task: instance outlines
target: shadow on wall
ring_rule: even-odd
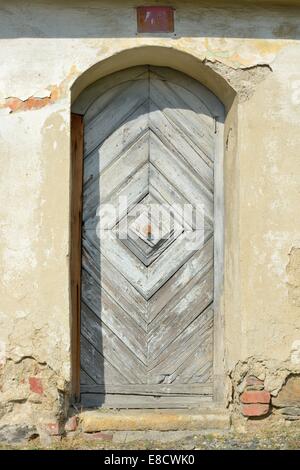
[[[136,16],[135,7],[145,2],[134,2],[126,0],[118,0],[111,2],[106,0],[99,2],[89,0],[85,2],[74,0],[64,2],[57,0],[42,2],[35,0],[28,2],[21,0],[12,0],[8,2],[0,1],[0,38],[122,38],[139,36],[136,32]],[[293,7],[291,2],[283,2],[284,6],[253,6],[238,5],[238,2],[223,1],[221,6],[219,1],[204,2],[203,6],[197,2],[189,1],[184,3],[177,0],[171,2],[167,1],[163,3],[171,5],[176,9],[176,34],[164,35],[175,39],[182,37],[198,37],[274,39],[300,39],[299,7]]]

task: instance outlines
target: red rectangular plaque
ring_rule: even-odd
[[[142,6],[137,8],[137,31],[141,33],[169,33],[174,32],[174,7],[152,6]]]

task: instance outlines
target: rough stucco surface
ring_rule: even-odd
[[[171,2],[176,8],[176,36],[136,36],[135,12],[133,2],[110,2],[80,1],[22,2],[1,0],[0,5],[0,120],[1,183],[0,188],[0,257],[1,282],[0,301],[0,368],[2,374],[0,424],[7,422],[7,411],[22,422],[26,413],[34,421],[35,404],[27,377],[37,375],[43,382],[43,390],[53,389],[40,394],[48,421],[60,416],[66,401],[60,397],[68,392],[70,379],[70,300],[69,295],[70,113],[72,85],[92,67],[111,57],[116,71],[123,52],[144,46],[159,46],[167,49],[169,56],[178,51],[194,59],[223,80],[225,87],[212,82],[212,89],[219,90],[219,97],[226,102],[227,91],[236,99],[227,100],[227,119],[225,125],[225,276],[223,302],[225,358],[224,363],[229,383],[239,387],[248,373],[262,377],[268,390],[276,395],[290,372],[300,373],[300,230],[299,207],[300,168],[299,161],[300,135],[300,11],[291,7],[284,10],[234,7],[203,7],[201,2]],[[196,74],[188,65],[178,64],[187,73]],[[24,385],[21,399],[15,398],[23,379]]]

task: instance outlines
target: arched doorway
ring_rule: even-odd
[[[84,126],[82,224],[82,246],[80,316],[80,395],[83,406],[96,406],[146,408],[188,407],[214,399],[214,325],[222,259],[222,225],[215,222],[221,220],[222,204],[222,159],[220,142],[224,117],[223,106],[211,92],[190,77],[172,69],[145,65],[130,68],[101,79],[86,89],[78,98],[73,109],[82,116]]]

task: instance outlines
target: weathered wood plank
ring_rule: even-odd
[[[144,133],[148,131],[148,117],[149,103],[146,102],[141,105],[127,120],[110,135],[107,138],[103,143],[85,158],[84,169],[84,184],[86,184],[94,178],[96,178],[103,170],[114,162],[120,155],[122,153],[126,152],[139,137]]]
[[[140,259],[144,265],[148,266],[164,252],[176,239],[183,231],[181,222],[171,215],[170,207],[165,204],[160,203],[160,199],[154,199],[150,193],[141,202],[141,203],[128,213],[127,217],[122,220],[116,230],[118,237],[126,247]],[[137,216],[144,217],[142,222],[140,219],[139,225],[146,226],[150,223],[152,231],[150,242],[142,230],[142,232],[137,231],[136,220]],[[152,230],[158,229],[156,235]]]
[[[109,90],[114,88],[119,85],[126,82],[130,82],[141,79],[147,79],[149,76],[149,68],[146,64],[141,66],[138,66],[129,68],[106,76],[100,79],[93,83],[84,90],[76,100],[72,106],[73,112],[78,113],[84,115],[90,107],[93,102]]]
[[[81,402],[84,407],[96,407],[100,406],[104,408],[136,409],[143,408],[148,409],[170,409],[193,408],[201,403],[210,402],[212,401],[212,395],[202,395],[192,396],[194,395],[187,396],[161,397],[128,395],[104,394],[92,394],[83,393],[81,396]]]
[[[90,243],[83,237],[82,258],[82,263],[86,271],[92,276],[96,283],[101,284],[108,294],[116,300],[116,301],[145,331],[147,330],[148,308],[147,302],[119,271],[117,271],[109,261]],[[118,287],[116,290],[116,284]]]
[[[194,214],[189,211],[184,211],[184,209],[189,203],[187,199],[181,194],[177,191],[175,187],[171,185],[167,179],[150,163],[149,174],[149,193],[155,197],[161,204],[169,204],[172,208],[177,221],[182,223],[184,227],[190,230],[195,228]]]
[[[197,251],[189,260],[189,262],[184,264],[169,280],[168,282],[164,284],[158,292],[153,295],[149,301],[148,310],[148,320],[150,324],[157,315],[171,300],[176,302],[178,298],[182,296],[181,292],[184,291],[185,286],[199,273],[201,274],[207,271],[207,266],[210,270],[213,265],[213,237],[211,237],[202,248]]]
[[[211,117],[210,120],[209,127],[204,119],[204,115],[202,116],[194,112],[178,99],[172,90],[162,81],[156,80],[152,80],[150,90],[150,99],[156,106],[178,130],[184,137],[190,147],[196,151],[198,150],[203,158],[207,157],[207,159],[213,161],[214,152],[213,151],[214,141],[213,137],[214,133],[214,121]],[[196,102],[196,98],[191,95],[190,99]]]
[[[125,375],[130,383],[146,383],[146,368],[115,334],[106,326],[104,322],[100,321],[90,309],[82,302],[81,314],[82,318],[81,323],[81,333],[94,347],[102,356],[107,357],[117,371],[121,374]]]
[[[215,95],[198,81],[187,75],[183,73],[167,67],[158,67],[150,65],[149,70],[150,80],[152,76],[157,77],[166,81],[169,83],[173,83],[189,91],[196,97],[203,102],[204,105],[207,109],[211,116],[219,116],[222,108],[218,99]]]
[[[212,333],[209,337],[203,338],[197,350],[178,368],[176,372],[178,379],[180,376],[180,382],[188,384],[195,383],[208,383],[212,382],[213,378],[212,359],[213,355],[212,346]]]
[[[174,384],[170,385],[152,384],[116,385],[107,384],[107,386],[103,385],[95,385],[86,384],[81,387],[81,393],[105,393],[122,395],[165,396],[196,395],[201,394],[210,396],[212,392],[212,383],[208,384]]]
[[[179,369],[180,367],[184,374],[190,363],[194,363],[200,377],[202,363],[212,365],[213,317],[213,310],[210,305],[205,311],[198,315],[198,317],[181,333],[161,353],[158,358],[149,364],[149,376],[153,383],[162,382],[164,375],[168,381],[169,376],[171,381],[176,383],[176,380],[181,380],[182,375]],[[194,360],[198,351],[200,351],[201,357],[201,361]]]
[[[119,187],[117,191],[110,196],[103,204],[108,204],[114,207],[114,212],[112,211],[109,218],[101,219],[99,215],[103,208],[97,192],[92,193],[89,201],[84,201],[83,210],[83,215],[84,229],[95,229],[100,221],[100,227],[104,229],[112,229],[120,219],[126,215],[126,213],[148,193],[149,165],[150,164],[146,163]],[[124,199],[126,196],[127,205],[123,205]],[[100,205],[100,213],[97,210]]]
[[[96,385],[95,381],[82,369],[80,371],[80,381],[81,385],[80,387],[80,391],[82,391],[82,387],[88,386],[87,387],[93,386],[92,387]]]
[[[116,370],[112,364],[108,361],[106,357],[99,353],[87,339],[81,334],[80,340],[81,354],[81,366],[82,370],[87,371],[89,376],[98,384],[112,384],[117,383],[122,384],[126,384],[130,383],[127,377]]]
[[[166,147],[162,143],[152,132],[150,138],[150,161],[154,167],[158,169],[169,181],[193,206],[202,210],[209,221],[212,222],[213,218],[213,193],[207,189],[195,175],[179,158]]]
[[[82,213],[82,191],[83,169],[83,116],[72,113],[71,118],[71,176],[73,184],[71,199],[71,242],[70,263],[71,285],[72,321],[72,337],[71,341],[72,353],[72,388],[75,398],[79,398],[80,388],[80,300],[81,278],[81,235]]]
[[[145,299],[149,299],[193,254],[202,244],[202,239],[198,233],[193,232],[187,233],[183,232],[161,255],[158,260],[155,260],[151,265],[147,267],[130,251],[117,238],[116,234],[112,232],[109,237],[103,237],[100,243],[94,230],[86,230],[84,235],[94,246],[98,248],[109,261],[140,293]],[[203,239],[203,243],[212,235],[208,232]]]
[[[186,139],[186,136],[166,117],[164,113],[157,109],[157,107],[151,102],[150,108],[151,110],[149,117],[151,131],[152,130],[165,145],[168,148],[179,157],[188,168],[203,182],[212,193],[213,190],[213,162],[202,152],[198,149],[195,150]]]
[[[201,248],[204,243],[211,237],[211,232],[204,232],[203,234],[199,232],[183,232],[160,256],[160,257],[151,264],[148,269],[148,285],[145,289],[148,298],[155,294],[155,292],[167,282],[171,277],[175,273],[179,270],[181,266],[189,260],[197,250]]]
[[[124,82],[108,90],[93,101],[87,110],[84,115],[85,126],[88,128],[89,124],[101,113],[108,107],[110,103],[114,101],[119,99],[119,96],[124,94],[132,85],[131,81],[127,82]]]
[[[86,210],[89,212],[96,209],[99,205],[108,201],[112,195],[116,193],[120,187],[123,187],[139,170],[142,167],[148,162],[148,156],[149,138],[148,134],[144,134],[136,141],[132,145],[125,153],[121,153],[118,158],[113,163],[102,170],[101,174],[90,180],[88,184],[84,186],[84,199],[85,203],[84,208],[84,218]]]
[[[117,304],[113,297],[110,297],[105,290],[99,286],[87,272],[83,269],[82,274],[82,300],[99,318],[114,333],[137,357],[142,363],[146,363],[145,347],[146,339],[146,334],[140,326],[133,320],[131,316],[126,313],[124,309]],[[124,325],[128,326],[125,331]]]
[[[174,306],[167,306],[151,324],[148,335],[148,353],[151,359],[154,360],[189,324],[193,322],[200,312],[206,309],[213,299],[213,291],[212,287],[213,281],[213,274],[210,270],[201,280],[199,283],[194,284],[182,299]]]
[[[191,120],[195,127],[197,132],[196,137],[200,135],[200,138],[208,141],[212,144],[213,143],[214,123],[213,115],[209,109],[199,97],[186,88],[169,81],[162,81],[157,78],[151,79],[150,75],[150,83],[157,87],[164,95],[169,102],[173,106],[177,104],[176,111],[183,114],[186,113],[186,115],[183,119]],[[195,141],[195,136],[193,136],[193,141]]]
[[[120,85],[121,90],[113,100],[109,100],[109,103],[102,109],[102,105],[103,97],[100,98],[100,112],[89,122],[87,114],[85,117],[85,136],[86,134],[84,149],[85,156],[86,156],[93,151],[115,130],[148,99],[148,80],[140,80],[130,84],[123,89],[124,85]],[[111,95],[111,90],[108,94]]]
[[[121,243],[117,238],[116,234],[112,232],[109,239],[107,236],[102,238],[100,243],[96,235],[94,230],[87,230],[85,233],[85,238],[101,251],[103,255],[128,281],[145,299],[145,294],[144,290],[147,285],[147,269],[144,264]],[[100,267],[101,265],[101,257],[100,259]]]
[[[224,341],[224,307],[223,300],[224,270],[224,236],[225,232],[224,227],[225,212],[224,205],[224,181],[223,162],[224,158],[223,145],[223,132],[224,128],[223,125],[224,119],[223,110],[221,110],[219,118],[216,119],[216,143],[215,150],[216,154],[215,165],[214,207],[215,231],[214,257],[216,269],[215,270],[214,295],[214,307],[215,311],[214,330],[214,358],[213,363],[214,385],[214,396],[216,401],[224,401],[226,392],[224,386],[224,354],[225,350]]]

